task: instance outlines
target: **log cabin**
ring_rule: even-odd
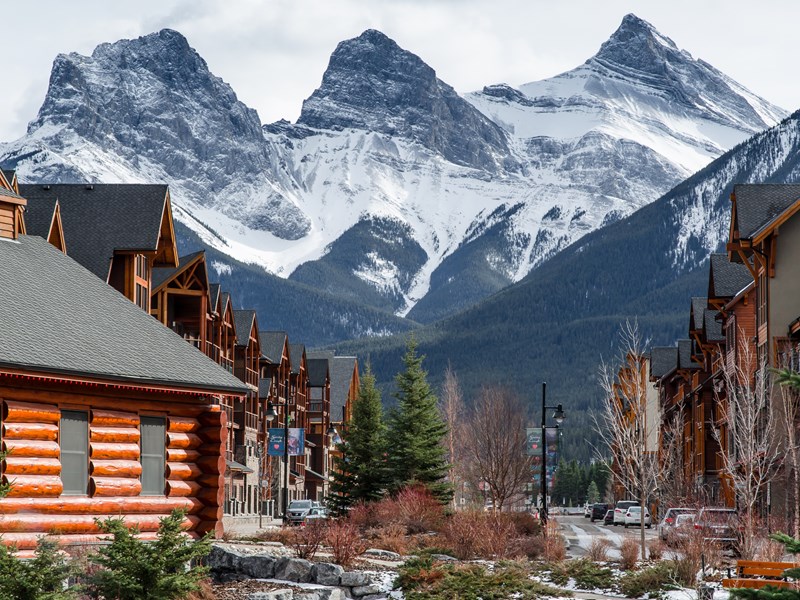
[[[151,269],[165,267],[178,268],[178,257],[168,185],[133,184],[20,184],[20,195],[28,200],[28,206],[34,211],[40,202],[51,204],[58,199],[64,237],[69,245],[69,255],[87,269],[116,289],[146,312],[150,313]]]
[[[101,537],[95,520],[119,515],[152,539],[160,518],[176,508],[186,509],[185,527],[194,537],[209,531],[222,534],[226,416],[219,406],[219,395],[244,397],[249,388],[69,257],[38,237],[17,234],[0,242],[0,302],[4,317],[0,333],[0,444],[7,455],[2,464],[2,479],[11,485],[10,495],[0,500],[0,540],[29,552],[41,535],[54,535],[62,545],[94,543]]]

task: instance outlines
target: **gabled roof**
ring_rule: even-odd
[[[348,398],[353,374],[357,364],[357,359],[353,356],[334,356],[330,362],[330,372],[331,392],[330,413],[332,421],[339,421],[342,417],[342,411]]]
[[[267,331],[260,332],[261,350],[262,355],[266,357],[269,362],[276,365],[281,363],[282,358],[285,345],[287,341],[288,335],[285,331]]]
[[[299,374],[302,361],[305,354],[305,345],[301,344],[289,344],[290,351],[291,363],[291,374]]]
[[[48,238],[55,214],[58,200],[54,197],[40,199],[33,202],[29,202],[24,215],[26,226],[26,231],[28,235],[34,235],[46,239]]]
[[[234,324],[238,346],[248,346],[249,344],[250,335],[256,319],[256,311],[252,310],[234,310],[233,312]]]
[[[168,201],[168,185],[124,184],[64,184],[38,185],[24,184],[19,186],[21,195],[29,200],[29,206],[45,201],[59,200],[64,233],[69,245],[70,256],[104,281],[108,279],[110,262],[116,250],[156,251],[159,246],[162,221]]]
[[[14,179],[16,176],[16,170],[2,169],[2,173],[3,177],[8,184],[11,189],[14,189]]]
[[[204,251],[200,251],[180,257],[178,267],[164,267],[152,269],[151,282],[151,293],[155,292],[163,285],[168,282],[191,266],[195,261],[204,256]]]
[[[719,313],[716,310],[706,309],[704,313],[704,321],[703,332],[706,340],[710,342],[719,342],[726,341],[722,331],[722,323],[716,318]]]
[[[703,328],[704,312],[706,309],[708,301],[707,297],[692,297],[691,302],[691,307],[690,330],[699,330]]]
[[[800,200],[800,185],[792,184],[739,184],[734,186],[733,193],[735,197],[735,222],[732,227],[739,230],[740,239],[751,239],[789,208]]]
[[[329,363],[328,359],[322,358],[309,358],[307,361],[309,382],[309,386],[314,387],[325,387],[329,377]]]
[[[689,370],[702,368],[700,364],[692,360],[693,346],[693,341],[688,339],[678,340],[678,369],[687,369]]]
[[[191,390],[245,393],[248,389],[239,380],[70,258],[37,236],[20,236],[17,243],[0,243],[0,305],[4,314],[0,331],[0,366],[22,371],[76,376],[97,380],[119,381],[141,386],[160,385]]]
[[[675,370],[678,365],[678,348],[674,346],[670,347],[655,347],[651,350],[650,365],[650,375],[654,378],[661,378]]]
[[[727,254],[713,253],[710,258],[710,266],[708,298],[731,298],[735,296],[752,282],[753,278],[748,268],[742,263],[729,261]]]
[[[221,285],[217,283],[209,283],[209,303],[210,311],[216,311],[218,303],[220,299],[221,293]]]

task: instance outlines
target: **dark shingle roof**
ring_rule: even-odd
[[[747,239],[751,238],[762,229],[769,224],[788,208],[800,199],[800,185],[788,184],[739,184],[733,187],[736,200],[736,217],[740,238]]]
[[[652,377],[661,378],[673,371],[677,368],[678,362],[678,347],[654,347],[651,351],[650,372]]]
[[[13,179],[16,173],[16,170],[2,169],[3,174],[5,178],[10,185],[13,185]]]
[[[57,199],[54,197],[50,198],[43,198],[34,202],[28,202],[24,216],[27,235],[33,235],[47,239],[49,234],[56,207]]]
[[[719,313],[714,310],[706,309],[704,315],[704,334],[707,341],[714,342],[720,342],[726,340],[722,332],[722,326],[720,321],[716,318]]]
[[[247,389],[240,381],[73,260],[37,236],[20,236],[18,242],[0,242],[0,306],[3,310],[0,325],[0,365],[32,371],[85,376],[141,384],[158,384],[196,389],[244,393]]]
[[[334,356],[330,362],[331,400],[331,404],[330,413],[332,421],[340,421],[342,418],[342,412],[347,400],[353,373],[357,363],[356,357],[352,356]]]
[[[302,344],[290,344],[289,346],[291,361],[291,372],[294,374],[299,374],[302,361],[303,354],[305,353],[305,346]]]
[[[284,331],[264,331],[259,334],[261,346],[261,353],[273,364],[280,364],[287,339],[287,333]]]
[[[234,324],[237,340],[237,345],[242,346],[247,346],[249,343],[249,336],[254,322],[256,318],[256,311],[252,310],[234,310],[233,313]]]
[[[727,254],[711,254],[710,263],[709,288],[708,293],[710,298],[732,298],[753,281],[751,273],[743,263],[735,262],[729,262]]]
[[[329,373],[329,358],[310,358],[311,354],[307,354],[307,361],[309,385],[313,387],[324,387]]]
[[[44,200],[58,199],[60,204],[62,225],[69,248],[70,256],[103,280],[107,280],[110,262],[115,250],[157,250],[161,222],[167,196],[168,187],[164,185],[124,184],[69,184],[35,185],[25,184],[19,186],[21,195],[28,200],[29,207]]]
[[[692,297],[691,302],[691,317],[690,330],[697,330],[702,329],[703,325],[704,314],[708,301],[707,297]]]
[[[701,365],[692,360],[692,356],[693,344],[692,340],[686,339],[678,340],[678,369],[697,369],[701,367]]]
[[[203,250],[180,257],[179,260],[179,266],[175,268],[171,267],[155,268],[152,269],[151,282],[151,291],[155,291],[157,288],[183,270],[187,266],[191,264],[197,257],[204,254]]]

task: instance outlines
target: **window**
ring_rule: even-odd
[[[757,306],[758,326],[766,324],[768,316],[767,313],[768,293],[767,284],[767,278],[766,273],[762,271],[758,276],[757,301],[758,305]]]
[[[89,444],[88,427],[88,412],[63,410],[61,414],[60,433],[60,447],[62,471],[63,495],[88,495],[88,448]]]
[[[165,464],[166,432],[166,419],[159,417],[141,417],[140,423],[141,435],[141,453],[142,473],[141,477],[142,487],[141,495],[165,495]]]
[[[145,311],[149,311],[150,304],[149,281],[149,267],[146,255],[135,255],[134,260],[135,264],[134,283],[134,302]]]

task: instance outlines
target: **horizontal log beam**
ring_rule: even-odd
[[[194,480],[202,474],[202,470],[194,463],[189,463],[169,462],[167,465],[167,478],[177,480]]]
[[[90,429],[90,440],[98,442],[119,443],[131,443],[138,444],[140,440],[140,433],[138,429],[129,427],[95,427],[93,424]]]
[[[93,477],[90,477],[90,494],[94,497],[106,497],[137,496],[140,494],[142,487],[140,480],[133,478],[109,477]]]
[[[57,406],[37,403],[5,400],[5,416],[4,421],[7,423],[45,423],[58,424],[60,420],[60,411]]]
[[[48,515],[17,514],[0,516],[0,530],[3,534],[13,532],[39,532],[43,534],[57,535],[68,534],[97,534],[102,532],[98,523],[110,518],[118,518],[118,515],[102,515],[98,516],[84,515]],[[168,515],[125,515],[121,517],[127,526],[136,527],[143,532],[154,532],[158,530],[161,519]],[[201,520],[195,516],[186,516],[181,525],[186,529],[193,529]]]
[[[140,454],[140,449],[138,444],[122,443],[94,442],[90,442],[90,458],[100,460],[131,460],[138,461]]]
[[[167,495],[170,497],[179,496],[184,497],[193,496],[197,496],[201,489],[201,485],[199,483],[191,481],[173,480],[167,480]]]
[[[183,462],[190,463],[197,462],[201,455],[195,450],[178,449],[168,448],[167,451],[167,460],[170,462]]]
[[[28,475],[14,475],[9,477],[5,475],[4,480],[12,485],[6,499],[0,500],[0,505],[4,504],[7,498],[17,498],[56,497],[60,496],[63,491],[63,485],[60,476]]]
[[[171,416],[168,419],[168,431],[172,432],[189,433],[196,433],[201,427],[199,420],[195,418]]]
[[[61,473],[61,464],[59,458],[26,457],[22,456],[10,455],[4,461],[4,471],[6,476],[13,480],[16,475],[38,475],[59,476]]]
[[[139,461],[119,460],[92,460],[90,463],[90,473],[94,476],[109,477],[136,478],[140,476],[142,471],[142,467]]]
[[[29,457],[60,458],[60,448],[57,442],[44,440],[32,440],[6,439],[3,444],[3,448],[12,456],[17,457]]]
[[[226,465],[225,459],[223,455],[218,455],[214,456],[208,456],[198,457],[196,464],[205,474],[220,474],[225,473]]]
[[[92,411],[92,427],[121,427],[138,428],[140,423],[139,416],[135,413],[94,408]]]
[[[67,514],[74,513],[90,515],[127,514],[169,514],[172,510],[179,509],[186,510],[190,515],[205,509],[203,502],[196,498],[168,498],[160,496],[129,498],[95,498],[84,496],[63,496],[57,499],[47,498],[20,498],[8,497],[0,500],[0,514],[7,515],[19,513],[34,512],[40,514]]]
[[[198,435],[191,433],[171,432],[167,432],[167,444],[170,449],[194,449],[198,448],[203,444],[203,440]]]
[[[59,430],[58,425],[53,423],[4,423],[2,427],[4,440],[15,439],[38,440],[49,441],[56,441]]]

